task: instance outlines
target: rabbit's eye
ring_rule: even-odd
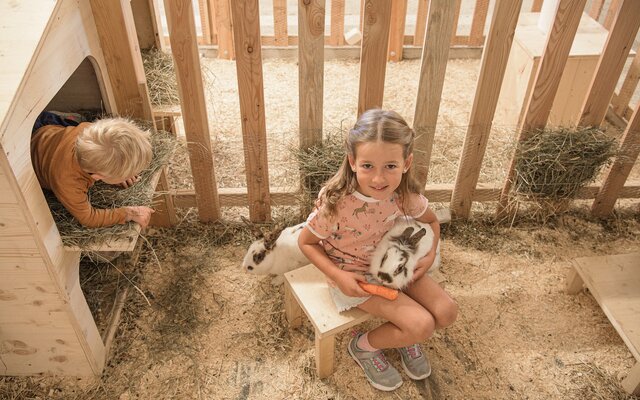
[[[263,261],[266,255],[266,251],[265,250],[261,250],[263,251],[258,252],[253,255],[253,261],[257,264],[258,264]]]
[[[251,271],[255,268],[252,266],[247,266],[247,268],[250,272]]]

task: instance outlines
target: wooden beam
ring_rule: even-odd
[[[429,0],[418,0],[414,38],[413,44],[417,46],[421,46],[424,44],[429,4]]]
[[[603,25],[608,31],[611,27],[620,7],[621,2],[625,0],[611,0]]]
[[[531,8],[531,12],[540,12],[542,6],[543,0],[533,0]]]
[[[211,28],[209,22],[210,22],[209,18],[208,1],[206,0],[198,0],[199,15],[201,24],[202,32],[202,39],[200,44],[211,44]]]
[[[525,101],[525,110],[519,130],[518,143],[527,138],[530,132],[545,127],[549,116],[550,112],[568,57],[584,8],[586,0],[559,0],[553,25],[548,35],[544,51],[539,64],[529,96]],[[504,217],[509,204],[510,192],[515,173],[515,152],[511,159],[497,211],[498,218]]]
[[[522,0],[497,0],[492,18],[492,22],[483,53],[480,72],[469,124],[463,147],[457,174],[455,187],[452,198],[451,210],[454,215],[463,218],[468,218],[471,207],[471,201],[479,176],[502,84],[518,19],[522,4]]]
[[[324,67],[324,36],[325,0],[299,0],[298,7],[298,25],[300,43],[298,47],[299,85],[299,116],[300,138],[300,148],[305,149],[322,142],[323,119],[323,89]]]
[[[638,104],[633,114],[621,139],[621,144],[616,159],[606,173],[603,185],[596,197],[591,209],[592,214],[596,216],[602,217],[606,216],[612,212],[616,201],[619,197],[619,193],[627,179],[640,152],[640,104]]]
[[[476,2],[471,28],[471,30],[468,42],[470,46],[479,46],[483,45],[484,39],[484,29],[486,22],[488,11],[489,4],[489,0],[477,0]]]
[[[194,15],[191,0],[165,0],[165,10],[170,36],[171,46],[181,103],[181,107],[195,189],[197,194],[198,213],[201,221],[207,222],[219,219],[220,215],[213,158],[211,147],[207,113],[196,37]]]
[[[461,7],[461,0],[449,0],[455,2],[455,6],[453,20],[453,26],[450,37],[451,37],[450,42],[451,45],[456,45],[465,44],[467,43],[461,43],[459,39],[460,38],[457,34],[457,30],[458,26]]]
[[[249,196],[249,210],[251,222],[264,221],[271,219],[267,150],[264,95],[264,87],[262,66],[259,4],[257,0],[237,0],[231,2],[231,12],[234,23],[234,37],[238,85],[240,104],[246,177]]]
[[[592,79],[588,95],[583,104],[579,126],[599,126],[603,121],[620,75],[627,59],[640,25],[640,0],[624,0],[609,33],[604,48],[597,65],[595,74]]]
[[[288,46],[288,34],[287,11],[287,0],[273,0],[273,18],[275,42],[275,46]]]
[[[331,7],[330,28],[331,26],[329,44],[335,46],[344,45],[345,43],[344,37],[345,9],[345,0],[331,0]]]
[[[223,59],[231,60],[235,58],[235,53],[234,49],[233,36],[232,20],[230,12],[230,0],[213,0],[213,4],[215,11],[215,18],[217,35],[218,51],[218,58]]]
[[[637,51],[628,71],[625,79],[617,96],[613,96],[612,101],[613,109],[615,113],[623,117],[630,103],[630,101],[640,80],[640,51]]]
[[[448,59],[449,42],[440,38],[450,37],[455,28],[455,9],[460,2],[454,3],[448,0],[430,0],[427,29],[422,55],[421,67],[414,118],[414,130],[416,134],[414,157],[414,170],[419,183],[423,188],[426,183],[435,131]]]
[[[387,0],[366,0],[364,6],[363,37],[361,47],[359,92],[358,109],[358,116],[368,109],[382,106],[386,68],[386,62],[390,24],[391,2]]]
[[[606,0],[592,0],[591,6],[588,15],[592,18],[597,21],[600,17],[605,1]]]
[[[404,36],[407,8],[407,0],[392,0],[391,15],[389,39],[388,52],[388,60],[396,62],[401,61],[403,57],[402,52],[403,52]]]

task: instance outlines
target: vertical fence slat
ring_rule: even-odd
[[[450,37],[451,37],[450,44],[453,45],[458,45],[462,44],[461,37],[457,37],[457,30],[459,22],[459,18],[461,9],[461,0],[452,0],[455,1],[455,6],[453,20],[453,28]]]
[[[540,12],[542,6],[543,0],[534,0],[531,7],[531,12]]]
[[[497,0],[493,14],[492,23],[483,52],[479,77],[468,129],[466,134],[451,201],[451,212],[459,218],[468,218],[471,207],[472,199],[478,180],[483,159],[499,97],[501,85],[504,76],[518,18],[522,4],[522,0]]]
[[[448,41],[439,39],[451,37],[451,32],[455,30],[455,5],[449,0],[431,0],[429,7],[427,29],[424,46],[422,52],[421,66],[414,118],[414,129],[416,133],[416,138],[414,154],[414,170],[421,188],[425,186],[427,178],[433,142],[448,59],[449,47]]]
[[[604,119],[619,76],[623,69],[640,24],[640,0],[625,0],[622,4],[613,25],[610,30],[602,53],[599,59],[596,69],[587,97],[584,102],[581,113],[580,126],[599,126]]]
[[[165,9],[170,39],[181,103],[181,107],[186,137],[189,144],[189,153],[200,221],[205,222],[213,221],[220,218],[220,210],[208,124],[207,114],[195,27],[194,15],[191,0],[165,0]]]
[[[604,217],[608,215],[612,212],[620,191],[623,187],[638,157],[640,150],[640,104],[638,104],[626,128],[622,138],[620,148],[616,159],[607,172],[603,183],[592,205],[591,211],[593,215],[600,217]]]
[[[407,0],[392,0],[391,15],[388,52],[388,61],[401,61],[403,56],[402,51],[403,53],[404,38],[407,9]]]
[[[426,28],[426,24],[428,12],[429,4],[429,0],[418,0],[416,16],[415,32],[414,37],[414,45],[418,46],[422,46],[424,43]]]
[[[621,3],[624,0],[611,0],[605,19],[603,23],[603,26],[608,30],[610,29],[613,22],[620,7]]]
[[[299,0],[298,10],[299,43],[298,47],[299,57],[299,109],[300,149],[306,149],[315,144],[322,142],[323,113],[324,38],[325,0]]]
[[[486,22],[488,11],[489,4],[489,0],[477,0],[476,2],[471,28],[469,42],[469,46],[482,46],[484,39],[484,30]]]
[[[588,15],[592,18],[597,21],[599,18],[601,14],[604,4],[605,0],[593,0]]]
[[[233,38],[231,14],[230,13],[230,0],[213,0],[213,4],[215,12],[215,18],[217,35],[218,53],[218,58],[232,60],[235,56]]]
[[[199,10],[199,15],[201,23],[202,31],[202,44],[211,44],[211,31],[209,22],[209,18],[208,1],[206,0],[198,0]]]
[[[366,0],[364,7],[363,36],[361,50],[358,115],[371,108],[382,106],[386,68],[391,9],[391,2],[387,0]]]
[[[331,0],[331,14],[330,21],[331,27],[329,44],[335,46],[344,45],[345,41],[344,40],[345,10],[345,0]]]
[[[218,45],[217,36],[217,25],[215,13],[215,6],[212,0],[203,0],[207,2],[208,16],[209,25],[210,29],[210,36],[209,40],[212,45]]]
[[[612,102],[614,111],[617,115],[624,116],[630,101],[640,80],[640,50],[636,54],[628,71],[617,98],[615,95]]]
[[[287,0],[273,0],[273,20],[274,26],[275,46],[287,46],[288,44],[287,4]]]
[[[233,0],[231,4],[231,11],[234,24],[233,30],[235,47],[238,87],[240,100],[240,106],[247,187],[250,216],[251,222],[270,220],[271,208],[268,168],[264,96],[264,87],[261,52],[260,17],[258,0]]]
[[[553,102],[559,86],[560,80],[568,58],[569,52],[577,31],[586,0],[560,0],[557,7],[554,21],[547,38],[544,51],[539,64],[529,96],[526,100],[525,110],[519,131],[518,143],[526,138],[532,130],[545,127],[548,119]],[[506,212],[511,212],[506,208],[509,206],[510,192],[515,172],[515,153],[511,159],[506,178],[501,194],[497,211],[498,218],[504,217]]]

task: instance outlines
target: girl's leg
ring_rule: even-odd
[[[446,293],[442,287],[429,276],[426,274],[421,278],[414,282],[405,290],[406,294],[428,310],[435,320],[435,328],[440,329],[451,325],[456,320],[458,311],[457,303]]]

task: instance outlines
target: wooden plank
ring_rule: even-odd
[[[416,15],[415,31],[413,44],[417,46],[423,46],[425,38],[426,29],[428,12],[429,4],[429,0],[418,0]]]
[[[199,218],[204,222],[216,220],[220,217],[215,174],[210,139],[206,106],[202,80],[202,72],[199,60],[199,52],[197,47],[193,9],[190,0],[165,0],[165,9],[170,35],[171,45],[180,97],[182,113],[186,137],[189,144],[189,155],[197,198]]]
[[[206,0],[198,0],[199,15],[201,24],[202,33],[201,37],[203,42],[198,44],[211,44],[211,30],[209,18],[208,1]]]
[[[149,49],[156,46],[156,38],[157,32],[154,25],[154,17],[149,5],[153,3],[148,0],[131,0],[131,5],[136,31],[138,42],[141,49]]]
[[[630,66],[625,79],[617,96],[613,96],[612,103],[614,112],[620,116],[624,115],[629,105],[631,99],[640,80],[640,48],[634,58]]]
[[[315,356],[317,373],[319,378],[328,378],[334,371],[335,340],[335,335],[331,335],[326,337],[320,337],[316,333],[315,338]]]
[[[451,207],[452,212],[457,216],[463,218],[468,218],[471,207],[471,199],[477,183],[499,96],[521,7],[523,0],[498,0],[495,6],[492,22],[483,53],[480,72],[468,128],[465,139],[456,178]]]
[[[249,197],[249,212],[251,221],[265,221],[271,219],[266,133],[264,97],[264,88],[261,53],[259,9],[258,0],[244,0],[231,2],[231,11],[234,24],[234,36],[238,85],[240,104],[246,177]]]
[[[601,14],[603,6],[604,6],[605,0],[592,0],[591,6],[588,13],[593,19],[597,21],[599,18]]]
[[[422,188],[426,184],[435,131],[448,59],[449,45],[442,37],[450,37],[455,28],[455,9],[460,5],[459,0],[455,4],[447,0],[430,0],[426,39],[422,54],[421,68],[416,101],[416,107],[414,117],[414,130],[416,134],[414,157],[414,169],[418,182]]]
[[[640,253],[625,254],[578,258],[572,261],[575,268],[613,326],[627,346],[636,360],[640,360]]]
[[[461,0],[452,0],[455,2],[455,6],[453,18],[453,28],[450,37],[451,37],[450,44],[455,46],[456,45],[466,44],[467,42],[463,42],[458,38],[460,38],[457,34],[457,29],[459,24],[459,20],[461,7]]]
[[[610,166],[605,175],[604,182],[591,207],[591,213],[596,216],[603,217],[609,215],[613,210],[616,201],[619,197],[619,193],[623,187],[627,179],[640,152],[640,103],[639,103],[625,130],[621,139],[620,147],[614,163]]]
[[[533,0],[531,8],[531,12],[540,12],[541,10],[542,4],[544,0]]]
[[[177,217],[175,213],[175,207],[173,203],[173,198],[171,197],[169,192],[170,188],[167,176],[168,172],[168,169],[165,165],[159,172],[159,177],[156,188],[152,207],[156,211],[152,214],[149,226],[166,227],[174,226],[177,222]]]
[[[619,77],[623,69],[636,35],[640,26],[640,1],[634,0],[625,0],[621,5],[620,11],[611,28],[603,51],[598,62],[595,75],[592,80],[587,98],[583,104],[579,126],[599,126],[603,121],[607,111],[609,103],[614,92]]]
[[[287,0],[273,0],[273,18],[275,42],[275,46],[288,46],[288,35],[287,12]]]
[[[640,361],[638,361],[631,369],[627,375],[621,383],[621,385],[627,393],[635,395],[640,397]]]
[[[299,0],[298,7],[298,26],[300,43],[298,47],[299,85],[299,106],[300,148],[304,150],[314,145],[320,144],[322,140],[323,120],[323,89],[324,67],[324,36],[325,0]]]
[[[383,100],[387,53],[390,24],[391,2],[387,0],[365,0],[364,7],[363,35],[361,47],[359,92],[358,105],[358,116],[368,109],[382,107]]]
[[[488,11],[489,4],[489,0],[477,0],[474,11],[470,34],[469,39],[469,46],[479,46],[483,45],[484,41],[484,29],[486,22]],[[511,43],[512,39],[508,41]]]
[[[335,46],[340,46],[345,44],[344,35],[345,14],[344,16],[345,8],[345,0],[331,0],[330,33],[330,37],[329,44]]]
[[[520,124],[518,142],[524,140],[530,132],[536,129],[545,127],[567,60],[571,46],[577,31],[586,0],[559,0],[553,25],[549,33],[541,59],[532,85],[532,89],[526,101],[525,113]],[[498,218],[504,218],[510,198],[510,192],[514,175],[515,153],[511,158],[497,211]]]
[[[230,9],[230,0],[212,0],[215,12],[215,18],[217,35],[218,51],[218,58],[231,60],[235,58],[235,52],[233,40],[233,33]]]
[[[393,62],[401,61],[403,57],[402,52],[403,52],[404,36],[407,8],[407,0],[392,0],[391,15],[388,51],[388,61],[395,61]]]
[[[204,0],[207,1],[208,15],[208,20],[210,28],[210,42],[213,46],[218,44],[217,39],[216,16],[216,13],[214,8],[214,4],[213,0]]]
[[[623,0],[611,0],[605,19],[603,23],[603,26],[608,30],[610,29],[615,19],[619,9],[622,1],[625,1]]]

